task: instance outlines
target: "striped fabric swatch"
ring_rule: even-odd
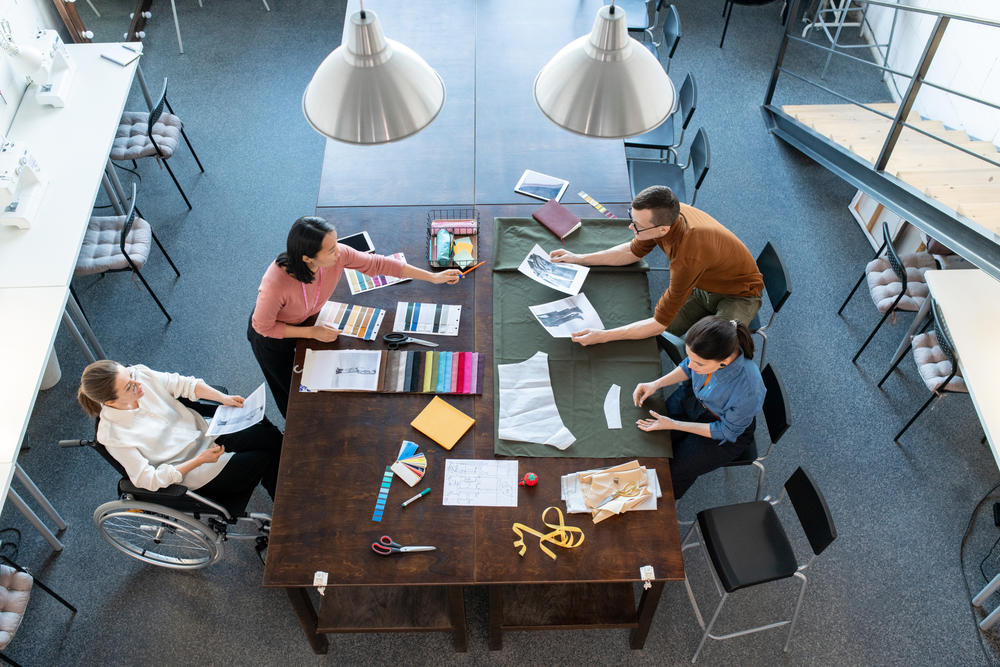
[[[459,332],[459,326],[462,306],[441,304],[408,302],[397,302],[397,308],[393,327],[393,331],[397,332],[421,334],[432,334],[457,336]]]
[[[348,269],[344,268],[344,274],[350,288],[351,294],[354,295],[409,280],[407,279],[381,275],[370,276],[353,269]],[[403,253],[394,253],[389,257],[396,259],[405,263],[405,257]]]
[[[341,335],[368,340],[374,340],[377,336],[386,312],[385,310],[379,308],[328,301],[321,310],[317,318],[317,324],[327,324],[341,331]]]
[[[434,351],[411,351],[385,351],[385,371],[382,392],[394,392],[452,394],[482,394],[483,354],[470,352]]]
[[[381,483],[373,515],[372,520],[379,523],[382,519],[385,507],[387,502],[387,498],[393,476],[391,466],[386,466],[384,474]]]

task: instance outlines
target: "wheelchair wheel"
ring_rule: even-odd
[[[197,569],[210,565],[222,557],[222,537],[206,525],[184,513],[159,505],[135,501],[111,501],[95,509],[94,520],[102,537],[112,545],[127,555],[146,563],[173,569]]]

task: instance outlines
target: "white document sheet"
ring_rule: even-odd
[[[310,348],[306,350],[303,366],[301,384],[299,390],[309,392],[328,390],[347,390],[376,391],[378,387],[378,377],[382,353],[380,350],[315,350]]]
[[[620,406],[620,397],[621,387],[616,384],[612,384],[604,400],[604,410],[605,416],[609,429],[622,429]]]
[[[572,333],[587,329],[605,329],[598,314],[589,301],[585,294],[581,293],[552,302],[529,307],[529,309],[541,325],[555,338],[569,338]]]
[[[540,283],[562,292],[572,295],[578,294],[590,270],[587,266],[566,263],[559,263],[551,262],[548,255],[537,243],[518,267],[519,272]]]
[[[561,498],[566,504],[568,513],[591,513],[591,509],[587,506],[579,484],[579,473],[598,472],[602,469],[595,469],[576,472],[561,476]],[[647,484],[652,494],[647,500],[628,511],[641,510],[655,510],[657,506],[656,499],[663,496],[655,469],[647,468]]]
[[[494,460],[458,459],[450,458],[445,460],[445,470],[443,500],[443,505],[517,507],[518,474],[518,462],[514,460]]]
[[[263,382],[257,389],[246,398],[242,407],[236,407],[221,405],[217,408],[206,432],[210,436],[214,436],[232,433],[245,429],[261,421],[264,417],[265,403],[265,386]]]
[[[499,417],[498,434],[501,439],[544,444],[564,450],[577,439],[564,425],[558,413],[550,380],[547,354],[540,351],[524,362],[498,365],[499,389]]]

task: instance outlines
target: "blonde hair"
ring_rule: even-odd
[[[101,411],[103,404],[109,401],[117,400],[118,396],[115,387],[121,365],[114,361],[108,360],[99,360],[88,365],[82,373],[77,396],[78,401],[86,413],[92,417],[96,417]]]

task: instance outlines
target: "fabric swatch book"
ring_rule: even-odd
[[[581,219],[560,203],[552,199],[531,214],[533,218],[552,232],[558,239],[563,240],[581,227]]]
[[[299,389],[303,392],[330,391],[364,391],[390,393],[478,394],[482,394],[485,356],[478,353],[430,350],[318,350],[307,347]]]
[[[427,465],[426,455],[420,452],[416,443],[404,440],[397,456],[397,460],[391,465],[391,470],[401,479],[411,487],[419,483],[426,471]]]
[[[475,422],[475,420],[440,398],[436,396],[430,402],[411,423],[413,427],[439,444],[447,450],[451,450],[458,441],[469,429]]]

